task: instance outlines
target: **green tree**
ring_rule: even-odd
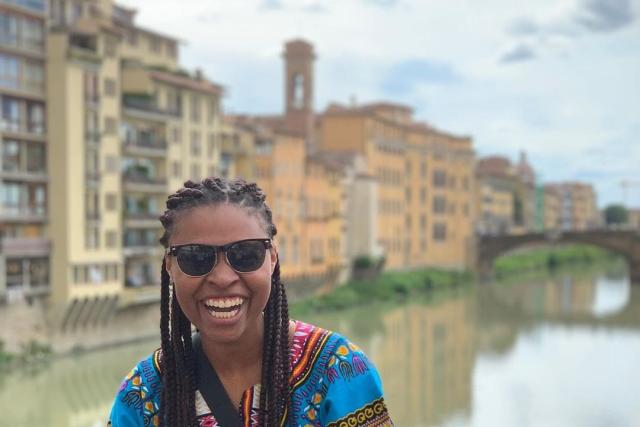
[[[618,204],[613,204],[605,207],[605,220],[607,225],[619,225],[627,223],[628,219],[628,212],[625,206]]]

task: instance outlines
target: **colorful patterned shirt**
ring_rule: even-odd
[[[311,325],[297,321],[291,349],[291,374],[290,378],[291,396],[284,425],[294,427],[345,427],[364,426],[368,427],[393,426],[383,399],[382,384],[375,367],[358,347],[339,334]],[[138,363],[123,381],[115,398],[108,425],[116,427],[160,426],[159,410],[162,387],[159,364],[161,350],[156,350],[152,355]],[[244,392],[240,404],[239,411],[245,427],[259,427],[260,384],[256,384]],[[199,391],[195,391],[196,413],[200,427],[214,427],[219,426]]]

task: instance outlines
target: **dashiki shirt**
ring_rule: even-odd
[[[381,380],[374,366],[359,348],[340,335],[297,320],[291,351],[291,398],[284,425],[292,427],[349,427],[364,426],[368,427],[393,426],[383,399]],[[160,426],[159,411],[162,388],[159,364],[162,350],[156,350],[152,355],[138,363],[126,377],[121,385],[113,405],[108,426],[117,427]],[[259,427],[258,411],[260,398],[260,385],[254,385],[243,393],[239,410],[244,427]],[[199,391],[196,391],[196,413],[200,427],[215,427],[219,426]]]

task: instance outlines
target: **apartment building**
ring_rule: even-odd
[[[553,200],[549,205],[545,207],[546,216],[554,218],[558,224],[557,228],[569,231],[579,231],[591,229],[599,227],[602,223],[601,217],[597,207],[597,197],[592,185],[588,183],[580,182],[547,183],[544,188],[546,194],[553,194]]]
[[[120,7],[109,0],[70,1],[52,0],[48,6],[37,0],[4,0],[0,2],[0,75],[2,166],[0,173],[0,295],[7,303],[46,294],[64,326],[100,319],[119,306],[158,300],[161,251],[157,241],[162,230],[158,219],[167,195],[179,188],[186,179],[197,179],[220,173],[221,87],[207,80],[200,72],[190,73],[179,68],[177,39],[135,24],[135,10]]]
[[[354,106],[332,105],[319,117],[317,143],[320,151],[362,154],[366,161],[367,173],[376,178],[378,183],[377,202],[378,206],[377,231],[379,242],[384,251],[387,267],[395,269],[434,265],[445,267],[461,268],[469,264],[473,235],[473,203],[472,199],[474,155],[470,139],[450,135],[413,120],[411,107],[384,102]]]
[[[46,26],[46,5],[44,0],[0,0],[0,145],[2,156],[0,167],[0,300],[9,303],[28,300],[49,294],[49,255],[51,243],[48,237],[49,210],[47,205],[50,193],[47,181],[47,158],[50,154],[46,114],[46,54],[45,50]]]

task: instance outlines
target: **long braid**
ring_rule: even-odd
[[[161,419],[169,426],[196,426],[195,401],[195,363],[191,340],[191,324],[178,304],[164,261],[162,267],[161,319],[162,356],[161,360],[162,376],[164,385],[161,404]],[[267,427],[280,427],[289,402],[289,374],[290,370],[288,336],[289,324],[288,305],[284,288],[280,278],[280,267],[277,261],[271,280],[271,291],[264,313],[264,335],[260,401],[261,425]],[[195,207],[230,203],[257,213],[263,222],[269,237],[273,238],[277,233],[270,208],[265,202],[266,196],[255,183],[248,183],[242,180],[226,180],[218,178],[208,178],[199,183],[187,181],[182,188],[167,198],[167,209],[160,218],[165,231],[160,241],[167,248],[180,214]]]

